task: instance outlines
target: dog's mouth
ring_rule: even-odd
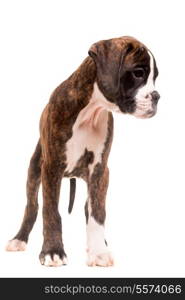
[[[147,118],[151,118],[156,114],[156,110],[154,111],[149,111],[142,116],[140,117],[146,119]]]
[[[141,109],[136,109],[136,110],[133,114],[135,117],[143,119],[152,118],[154,115],[155,117],[155,115],[157,111],[157,106],[153,107],[153,108],[146,111],[140,110]]]

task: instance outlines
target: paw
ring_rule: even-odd
[[[39,257],[41,264],[48,267],[56,267],[64,265],[68,264],[67,263],[67,258],[65,252],[64,254],[64,250],[61,254],[52,252],[50,253],[45,253],[42,251]]]
[[[87,264],[89,266],[97,266],[106,267],[113,266],[114,264],[114,262],[112,256],[110,252],[106,252],[98,254],[94,254],[93,252],[88,251],[88,255]]]
[[[6,251],[25,251],[26,247],[26,242],[16,239],[12,239],[14,240],[10,240],[7,245],[6,247]]]

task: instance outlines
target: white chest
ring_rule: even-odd
[[[85,150],[92,151],[94,156],[93,163],[88,166],[89,168],[90,174],[92,173],[95,165],[99,162],[101,162],[102,155],[107,135],[108,119],[108,111],[98,109],[92,112],[91,117],[85,120],[84,119],[84,110],[89,111],[89,107],[85,107],[80,113],[73,127],[72,136],[68,141],[66,145],[67,166],[66,171],[70,173],[73,171],[79,160],[84,154]]]
[[[102,160],[102,154],[104,150],[105,146],[105,142],[107,138],[108,132],[108,119],[109,111],[119,111],[118,107],[114,104],[108,101],[101,92],[98,87],[97,83],[95,81],[92,95],[90,100],[88,104],[81,110],[73,126],[72,131],[72,137],[68,141],[66,145],[66,149],[67,163],[66,172],[72,172],[77,164],[79,160],[84,154],[86,149],[93,152],[94,158],[93,163],[88,166],[90,174],[92,174],[95,165]]]

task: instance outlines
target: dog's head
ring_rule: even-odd
[[[152,117],[156,113],[157,107],[157,103],[160,97],[154,86],[158,72],[155,60],[153,55],[144,44],[131,37],[122,37],[113,39],[100,41],[92,45],[89,51],[89,54],[93,59],[96,65],[97,71],[97,82],[100,90],[107,100],[117,105],[122,113],[129,113],[137,117],[144,118]]]

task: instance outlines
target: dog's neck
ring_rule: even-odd
[[[118,107],[113,103],[107,100],[106,98],[100,90],[97,83],[97,72],[95,63],[91,57],[87,57],[75,72],[55,90],[53,94],[52,101],[57,102],[57,112],[60,119],[62,113],[65,105],[65,118],[70,120],[72,118],[76,117],[76,122],[80,127],[83,123],[85,126],[85,124],[95,128],[101,120],[103,115],[106,116],[108,111],[119,111]],[[65,97],[61,96],[65,95]]]
[[[107,112],[111,111],[111,112],[119,110],[117,106],[106,99],[100,90],[97,84],[97,82],[95,82],[93,86],[93,91],[90,99],[88,103],[80,112],[78,116],[76,125],[79,127],[83,125],[88,125],[94,128],[96,128],[103,116],[107,114]]]

